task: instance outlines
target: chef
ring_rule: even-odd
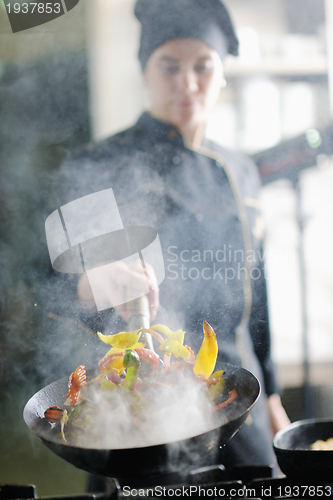
[[[186,330],[186,343],[196,351],[201,344],[203,319],[208,321],[215,330],[219,346],[219,360],[236,365],[241,365],[254,373],[261,382],[262,394],[249,419],[221,452],[219,461],[225,465],[250,464],[272,465],[275,461],[271,443],[273,434],[289,423],[281,403],[270,353],[270,339],[266,289],[258,197],[260,188],[260,181],[256,168],[249,159],[219,146],[206,139],[205,130],[208,114],[212,110],[225,83],[224,62],[227,54],[238,55],[238,42],[230,16],[221,0],[137,0],[134,13],[141,24],[139,56],[143,76],[149,95],[149,108],[132,127],[98,143],[90,144],[74,153],[61,170],[60,185],[62,204],[105,189],[112,188],[124,226],[149,226],[157,231],[162,249],[165,268],[165,278],[158,288],[153,266],[148,266],[147,273],[150,284],[149,302],[152,320]],[[134,269],[120,263],[104,277],[100,292],[115,306],[100,314],[94,308],[94,298],[86,273],[81,276],[77,285],[77,297],[94,325],[106,333],[121,331],[129,317],[125,298],[129,288],[144,289],[145,277]]]

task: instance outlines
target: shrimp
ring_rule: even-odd
[[[77,404],[80,391],[86,384],[86,371],[84,365],[81,365],[70,375],[68,384],[69,392],[63,397],[68,397],[70,401],[71,405]]]
[[[51,423],[55,423],[59,422],[62,418],[64,412],[63,411],[60,407],[56,406],[50,406],[44,413],[44,417],[47,421]]]

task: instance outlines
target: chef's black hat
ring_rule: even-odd
[[[238,42],[230,16],[223,3],[219,0],[137,0],[135,8],[135,14],[142,26],[139,59],[144,70],[149,57],[156,48],[168,40],[178,38],[195,38],[201,40],[217,51],[222,59],[229,53],[233,55],[238,55]]]

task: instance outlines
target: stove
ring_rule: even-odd
[[[90,476],[87,494],[56,497],[38,497],[37,488],[32,485],[0,485],[0,500],[8,500],[12,499],[21,500],[25,499],[54,500],[136,500],[143,498],[157,499],[184,498],[191,498],[195,500],[201,498],[234,500],[245,499],[261,500],[270,499],[294,499],[301,500],[333,497],[333,476],[324,481],[310,480],[305,477],[300,480],[283,477],[272,477],[273,469],[267,466],[253,465],[235,467],[227,469],[220,464],[190,471],[185,475],[174,474],[147,480],[121,480]]]

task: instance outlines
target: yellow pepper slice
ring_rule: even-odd
[[[191,356],[191,352],[184,346],[179,342],[176,340],[171,339],[167,338],[164,342],[160,344],[159,349],[163,351],[167,354],[170,355],[172,354],[179,358],[183,359],[187,362],[189,360]]]
[[[161,324],[157,324],[155,325],[150,327],[150,329],[155,330],[163,334],[168,337],[168,339],[176,340],[182,344],[184,343],[184,339],[185,333],[184,331],[180,329],[175,331],[173,331],[166,326]]]
[[[103,373],[107,373],[113,371],[118,372],[116,373],[120,374],[124,371],[123,360],[123,356],[117,356],[110,360],[107,364],[107,369],[102,369]],[[105,357],[103,357],[101,361],[100,360],[99,365],[101,365],[105,359]]]
[[[221,370],[214,372],[211,376],[210,374],[209,380],[217,379],[218,378],[223,377],[221,376],[225,373],[224,372],[223,370]]]
[[[215,380],[217,380],[215,384],[211,384],[208,389],[210,396],[212,400],[215,405],[219,402],[218,401],[224,390],[225,384],[225,380],[222,376],[218,379]]]
[[[203,326],[204,334],[204,339],[198,353],[195,364],[193,370],[196,375],[201,375],[206,378],[207,378],[212,374],[215,367],[218,351],[218,345],[215,333],[212,327],[204,320]]]
[[[123,348],[111,347],[111,349],[106,353],[104,357],[105,357],[111,354],[121,353],[125,352],[126,349]],[[134,350],[136,349],[143,348],[144,348],[146,344],[142,342],[138,342],[138,343],[133,344],[130,348]]]
[[[104,335],[98,331],[97,333],[100,339],[105,343],[117,348],[124,350],[130,348],[137,343],[142,333],[140,330],[129,332],[121,332],[117,334],[111,335]]]

